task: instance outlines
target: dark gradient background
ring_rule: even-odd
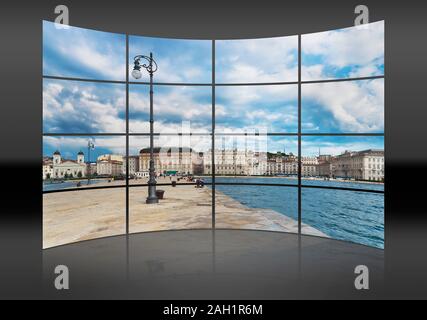
[[[59,4],[66,4],[70,11],[70,25],[107,31],[169,37],[192,38],[246,38],[291,35],[353,26],[355,1],[246,1],[221,3],[217,1],[132,1],[122,0],[117,2],[97,1],[7,1],[0,3],[1,78],[0,93],[0,160],[2,183],[0,210],[0,298],[42,298],[42,237],[41,182],[40,167],[42,144],[42,90],[41,23],[42,19],[54,21],[54,7]],[[418,1],[381,2],[377,1],[362,1],[370,8],[370,21],[386,20],[385,74],[386,108],[385,143],[386,147],[385,290],[381,298],[427,298],[427,227],[426,202],[427,142],[427,100],[425,83],[427,64],[426,20],[427,3],[422,4]]]

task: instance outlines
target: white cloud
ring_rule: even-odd
[[[43,116],[44,126],[47,132],[57,132],[72,133],[73,128],[78,127],[83,127],[90,128],[90,132],[125,132],[125,121],[119,118],[119,113],[124,112],[123,96],[125,95],[124,86],[119,87],[113,84],[110,89],[107,85],[98,86],[93,84],[65,81],[45,80],[43,88]]]
[[[383,64],[384,48],[384,22],[380,21],[366,25],[331,31],[302,35],[302,49],[304,55],[310,55],[321,56],[324,64],[338,68],[343,68],[351,65],[355,65],[359,66],[357,70],[350,73],[350,76],[371,76],[379,73],[379,67]],[[306,66],[303,59],[303,79],[310,80],[329,77],[324,73],[320,77],[321,66],[317,65],[311,66]]]
[[[157,82],[182,83],[207,83],[211,82],[211,41],[207,40],[192,40],[170,39],[143,37],[131,37],[130,42],[131,57],[137,54],[142,54],[152,52],[154,60],[157,62],[158,68],[154,75],[154,80]],[[142,78],[138,81],[148,81],[149,77],[147,72],[143,72]],[[129,72],[132,72],[133,66],[131,63]]]
[[[73,57],[73,61],[83,69],[92,70],[106,79],[118,79],[123,80],[125,77],[125,66],[119,61],[123,62],[123,60],[117,58],[110,48],[109,50],[110,45],[104,45],[102,49],[104,51],[97,51],[100,49],[97,44],[84,37],[82,37],[71,46],[67,46],[59,44],[58,48],[60,53],[65,57]]]
[[[254,104],[261,103],[268,104],[276,102],[281,102],[296,101],[298,97],[298,89],[297,85],[267,85],[255,86],[237,86],[217,87],[217,94],[219,97],[224,99],[234,106],[239,106],[243,107],[249,104]]]
[[[70,76],[85,77],[89,74],[95,74],[97,78],[113,80],[125,80],[125,36],[104,32],[74,27],[58,30],[50,23],[44,23],[44,41],[46,46],[60,55],[63,61],[67,61],[64,65],[61,59],[53,61],[46,59],[44,61],[44,67],[49,74]],[[66,64],[72,64],[73,68],[72,71],[68,70]]]
[[[154,111],[155,127],[155,132],[162,132],[165,130],[172,130],[172,132],[181,132],[181,121],[190,121],[193,132],[208,132],[211,126],[212,106],[210,99],[210,88],[170,87],[165,91],[155,93]],[[133,132],[149,132],[149,98],[147,93],[131,91],[129,96],[131,117],[130,120],[130,130]],[[132,116],[132,113],[145,113],[144,119],[136,119],[137,116]],[[209,102],[202,102],[197,99],[201,97],[204,100],[209,100]],[[203,97],[203,93],[206,93],[207,97]]]
[[[288,37],[242,40],[217,40],[216,47],[217,68],[216,72],[217,82],[236,83],[274,82],[297,81],[297,36],[291,36]]]
[[[216,127],[218,132],[231,132],[235,131],[233,128],[239,127],[238,131],[249,130],[255,128],[269,128],[270,131],[279,132],[288,131],[297,126],[297,102],[298,90],[296,85],[257,85],[255,86],[225,86],[217,87],[216,118]]]
[[[319,64],[315,65],[307,66],[302,66],[301,74],[301,78],[304,80],[321,79],[325,78],[324,71],[324,66]]]
[[[304,85],[302,89],[303,101],[303,108],[306,100],[314,102],[326,110],[330,112],[340,127],[342,132],[380,132],[384,130],[384,83],[382,79],[369,80],[350,82],[311,84]],[[306,112],[310,112],[309,108]]]

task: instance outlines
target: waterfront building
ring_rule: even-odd
[[[302,176],[317,176],[318,174],[318,158],[316,157],[302,157],[301,159],[301,163],[302,167],[301,168],[301,172]]]
[[[248,151],[247,154],[247,166],[248,164],[247,174],[250,175],[256,176],[267,175],[268,168],[267,161],[267,153],[265,152],[256,152]]]
[[[139,156],[129,156],[128,163],[129,161],[129,176],[133,176],[137,173],[135,172],[139,172]],[[126,157],[127,156],[123,157],[123,162],[122,171],[123,175],[126,175],[126,170],[127,164]]]
[[[286,175],[297,175],[298,173],[298,162],[295,158],[294,160],[288,159],[290,160],[286,159],[283,162],[283,174]]]
[[[123,169],[123,157],[122,155],[114,154],[105,154],[97,157],[96,168],[96,174],[99,176],[109,176],[116,177],[122,175]]]
[[[124,156],[117,154],[105,154],[97,157],[97,161],[105,161],[103,160],[110,161],[114,161],[123,162],[124,160]]]
[[[219,149],[215,151],[215,173],[218,175],[266,175],[268,170],[267,161],[267,156],[265,152],[257,152],[234,149]],[[204,162],[204,174],[208,175],[212,174],[212,151],[210,150],[203,155]]]
[[[77,155],[76,160],[66,159],[62,158],[60,151],[54,151],[52,158],[45,158],[43,162],[43,179],[47,179],[51,178],[55,179],[70,178],[78,178],[85,177],[87,170],[86,165],[84,161],[84,153],[80,151]]]
[[[46,157],[43,158],[42,173],[42,179],[44,180],[48,179],[53,178],[53,163],[52,158]]]
[[[283,158],[283,174],[286,175],[297,175],[298,173],[298,157],[293,154],[294,153],[288,153],[290,154],[286,154]]]
[[[157,175],[162,174],[194,174],[194,172],[200,170],[201,163],[203,163],[203,159],[200,159],[200,154],[191,148],[185,147],[176,148],[172,147],[162,147],[164,148],[155,147],[153,151],[154,164]],[[150,158],[150,148],[144,148],[140,150],[139,159],[139,171],[148,171],[150,166],[149,164]]]
[[[97,163],[95,162],[93,162],[89,164],[89,172],[91,176],[93,176],[97,175]]]
[[[384,181],[384,150],[369,149],[361,151],[346,151],[342,154],[337,156],[329,155],[320,155],[316,157],[301,157],[301,170],[302,176],[314,176],[375,181]],[[257,152],[234,148],[215,150],[215,171],[217,175],[237,175],[258,176],[269,175],[273,176],[282,175],[298,175],[298,157],[291,153],[287,154],[280,152],[275,153]],[[50,178],[85,177],[89,172],[91,176],[119,176],[126,173],[126,157],[115,154],[105,154],[98,157],[96,163],[85,164],[83,151],[78,153],[76,160],[63,159],[57,150],[52,157],[43,157],[42,176],[44,180]],[[156,174],[183,174],[212,175],[212,151],[198,152],[190,148],[169,148],[154,148],[154,158]],[[149,171],[150,149],[146,148],[140,150],[139,156],[129,156],[129,175],[137,177],[146,177]]]
[[[293,153],[287,154],[278,153],[276,154],[269,154],[269,159],[267,162],[267,168],[268,166],[267,175],[298,175],[298,157],[292,154]],[[316,176],[317,174],[318,159],[315,157],[301,157],[301,171],[303,176]]]
[[[267,160],[267,175],[279,175],[284,173],[283,166],[283,161],[282,157],[275,157]]]
[[[335,157],[333,161],[333,176],[348,179],[376,181],[384,181],[384,151],[376,149],[370,149],[356,152],[352,151],[346,151],[342,154]]]
[[[122,161],[112,160],[98,160],[97,163],[96,167],[97,175],[100,176],[107,176],[116,177],[122,175],[122,171],[123,163]]]
[[[229,150],[225,149],[217,150],[215,152],[215,166],[216,174],[221,175],[247,175],[247,162],[246,160],[247,156],[245,151],[239,150],[234,148]]]
[[[333,165],[331,161],[319,161],[319,163],[317,167],[317,175],[321,177],[328,177],[328,178],[332,177],[333,167]]]

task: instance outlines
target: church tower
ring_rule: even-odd
[[[56,165],[60,164],[61,162],[61,155],[59,151],[58,150],[54,152],[53,155],[53,164]]]
[[[81,150],[77,155],[77,163],[82,164],[84,163],[84,154]]]

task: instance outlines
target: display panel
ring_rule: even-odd
[[[227,40],[216,40],[216,58],[215,62],[216,70],[216,83],[260,83],[283,82],[293,82],[298,81],[298,36],[290,36],[288,37],[282,37],[259,39]]]
[[[363,26],[305,35],[261,39],[219,40],[172,39],[122,35],[71,27],[66,30],[56,29],[53,23],[43,22],[43,248],[77,241],[118,234],[165,230],[225,228],[290,232],[350,241],[380,248],[384,247],[384,38],[383,21]],[[149,57],[151,52],[157,68],[153,74],[153,91],[149,85],[149,70],[141,67],[141,78],[133,79],[134,57],[138,55]],[[157,203],[146,203],[150,188],[150,169],[157,184]],[[358,37],[369,39],[372,47],[355,50]],[[150,150],[150,101],[152,101],[153,135],[153,159]],[[64,44],[64,36],[72,39],[77,45]]]
[[[125,214],[126,210],[125,183],[123,171],[123,162],[126,146],[124,137],[119,137],[45,136],[43,140],[43,225],[43,249],[67,243],[121,234],[125,233]]]
[[[211,164],[206,156],[211,153],[211,136],[188,136],[157,136],[154,140],[153,158],[155,167],[156,189],[159,199],[159,204],[147,204],[146,200],[149,194],[149,177],[150,159],[149,136],[132,136],[129,141],[130,151],[130,157],[136,157],[139,161],[139,170],[130,182],[129,199],[130,229],[131,233],[150,231],[187,229],[208,229],[212,227],[212,190],[206,186],[211,182]]]
[[[302,219],[303,223],[310,225],[324,233],[327,237],[354,242],[383,249],[384,247],[384,194],[340,190],[314,189],[303,188],[302,193]],[[302,234],[314,235],[311,230],[303,229]],[[378,190],[378,186],[367,186],[366,189]]]
[[[378,183],[383,190],[385,177],[384,141],[384,137],[380,136],[353,136],[349,137],[343,136],[318,136],[314,137],[304,137],[302,140],[302,184],[348,187],[349,183],[356,183],[359,188],[363,188],[369,184]]]
[[[215,218],[216,228],[235,229],[245,229],[275,231],[298,233],[298,195],[297,188],[290,187],[254,186],[249,185],[241,186],[222,184],[216,186]],[[309,226],[303,226],[315,233]]]
[[[367,77],[384,75],[384,21],[371,23],[347,28],[309,34],[301,36],[302,47],[301,58],[302,68],[301,72],[303,81],[331,79]]]
[[[216,88],[215,121],[216,129],[216,133],[253,133],[256,131],[262,131],[270,133],[296,133],[298,130],[298,85],[266,85],[264,86],[220,86]]]
[[[130,78],[133,67],[133,60],[136,55],[145,55],[149,56],[150,52],[154,54],[155,60],[158,66],[160,66],[156,72],[154,81],[165,83],[211,83],[212,61],[212,53],[211,40],[174,39],[134,36],[129,36],[129,59],[130,63],[129,68]],[[131,81],[137,81],[146,82],[150,80],[148,74],[143,73],[142,77],[138,79],[131,78]]]
[[[384,133],[384,79],[373,79],[369,80],[303,84],[301,89],[302,91],[302,132],[307,133]]]
[[[111,33],[53,23],[48,21],[43,21],[43,76],[50,76],[80,78],[124,81],[126,77],[126,36],[122,34]]]
[[[154,128],[154,132],[163,134],[200,133],[206,134],[211,132],[212,122],[212,91],[210,87],[198,86],[174,86],[156,85],[154,88],[156,102],[153,107]],[[150,106],[149,85],[131,85],[129,91],[129,129],[131,133],[149,133]]]
[[[215,175],[218,183],[261,184],[297,184],[298,168],[298,139],[293,136],[272,136],[259,134],[261,135],[215,135]]]
[[[89,82],[50,79],[43,79],[43,133],[126,133],[126,105],[125,101],[126,93],[126,88],[125,84]]]

